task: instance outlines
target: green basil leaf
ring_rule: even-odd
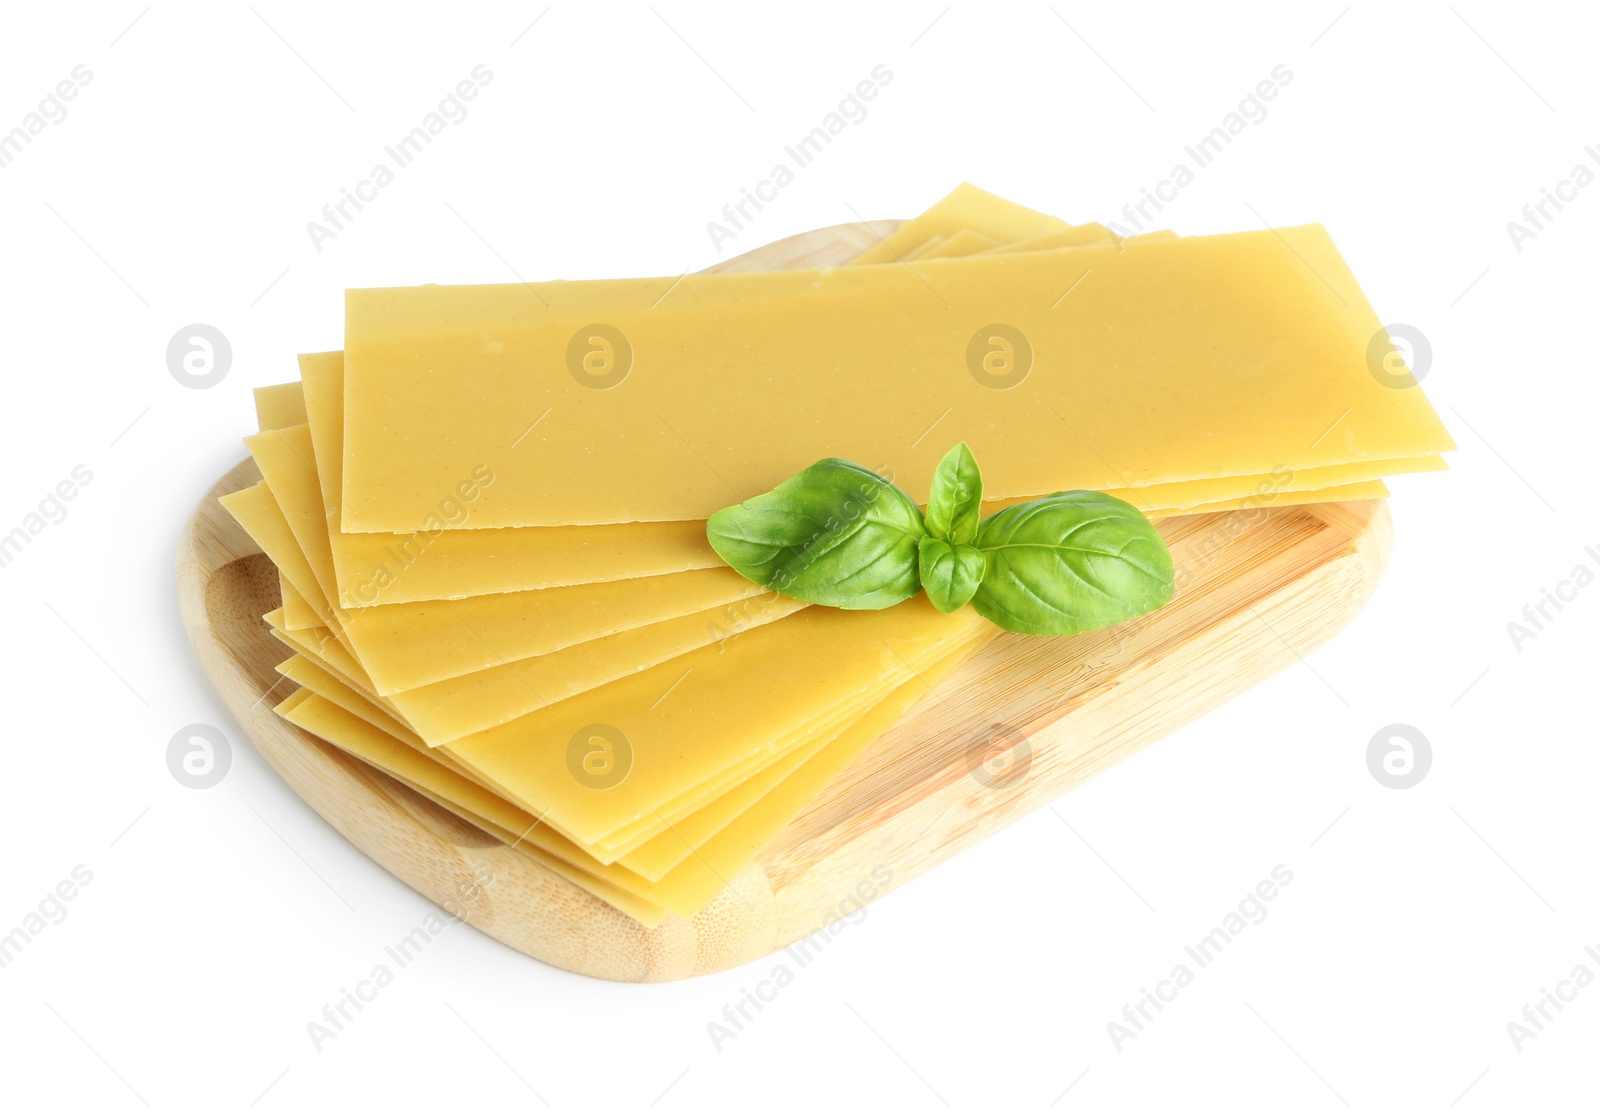
[[[707,537],[715,551],[740,574],[763,587],[806,602],[848,609],[882,609],[912,597],[919,588],[917,549],[924,532],[921,512],[909,496],[878,474],[846,460],[831,458],[819,461],[764,494],[715,513],[707,523]]]
[[[925,528],[930,536],[969,546],[975,541],[980,523],[982,495],[982,478],[977,462],[964,441],[952,448],[940,462],[933,477],[925,515]]]
[[[1173,565],[1163,539],[1147,519],[1130,504],[1100,492],[1068,490],[1006,508],[982,521],[977,544],[987,557],[987,570],[972,603],[978,613],[1006,630],[1037,635],[1070,635],[1105,627],[1158,608],[1170,599],[1173,588]]]
[[[978,589],[984,575],[986,562],[985,554],[973,546],[954,543],[925,536],[919,545],[919,569],[922,586],[933,606],[946,615],[965,605]]]

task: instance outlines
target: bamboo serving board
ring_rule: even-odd
[[[278,718],[272,707],[293,690],[273,669],[288,653],[260,617],[280,604],[276,569],[218,503],[218,497],[255,483],[260,475],[248,459],[223,476],[203,497],[180,540],[176,575],[181,612],[201,664],[242,731],[298,795],[370,858],[444,909],[521,952],[573,972],[620,981],[665,981],[721,970],[752,961],[809,935],[1058,797],[1095,774],[1272,675],[1339,631],[1368,600],[1386,564],[1392,532],[1383,501],[1274,508],[1173,518],[1160,523],[1178,571],[1178,590],[1169,606],[1137,621],[1075,638],[1000,637],[963,664],[847,769],[698,915],[648,929],[387,776]],[[816,230],[728,261],[714,270],[775,269],[838,264],[867,248],[894,222]]]

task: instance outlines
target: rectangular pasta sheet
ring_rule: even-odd
[[[487,467],[497,479],[478,496],[468,528],[700,519],[738,498],[764,491],[822,456],[835,455],[887,470],[918,499],[949,442],[964,438],[983,465],[987,494],[1001,500],[1079,488],[1131,487],[1430,455],[1454,447],[1420,390],[1394,390],[1372,374],[1368,351],[1388,344],[1380,324],[1322,228],[1306,226],[1256,232],[921,262],[917,265],[565,284],[351,291],[347,296],[344,530],[415,529],[433,512],[430,496]],[[624,336],[638,367],[611,390],[595,390],[569,373],[567,350],[599,312]],[[1027,351],[1026,374],[1002,391],[993,370],[1018,372]],[[937,419],[939,438],[922,437]]]

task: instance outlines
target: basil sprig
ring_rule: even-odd
[[[925,514],[899,487],[862,466],[835,457],[819,461],[767,493],[715,513],[708,522],[707,537],[716,552],[741,575],[764,587],[805,602],[849,609],[882,609],[906,600],[922,588],[935,608],[947,614],[970,602],[978,613],[1005,630],[1036,635],[1072,635],[1111,625],[1164,606],[1174,590],[1172,559],[1159,533],[1134,506],[1099,491],[1065,491],[1017,504],[981,520],[982,480],[978,465],[966,443],[952,447],[936,469]]]

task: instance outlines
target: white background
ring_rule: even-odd
[[[0,25],[0,130],[9,130],[80,63],[93,80],[0,174],[0,299],[6,357],[0,532],[11,529],[80,463],[94,479],[0,576],[8,718],[0,799],[0,934],[16,926],[80,863],[94,878],[0,975],[0,1103],[19,1108],[299,1110],[496,1102],[562,1108],[1187,1108],[1197,1103],[1261,1110],[1593,1108],[1600,988],[1588,987],[1518,1052],[1506,1025],[1600,946],[1594,705],[1600,587],[1589,587],[1519,650],[1506,626],[1600,547],[1593,464],[1598,186],[1587,187],[1518,252],[1506,225],[1598,152],[1594,12],[1556,6],[1269,4],[1204,12],[1199,5],[690,5],[479,5],[171,4],[9,5]],[[1183,234],[1324,222],[1384,319],[1423,329],[1434,353],[1425,388],[1461,445],[1449,473],[1393,481],[1397,547],[1376,599],[1333,644],[1062,800],[875,904],[737,1038],[716,1049],[706,1028],[770,963],[672,985],[612,986],[542,966],[467,928],[452,929],[320,1053],[305,1026],[432,908],[342,840],[269,771],[210,692],[182,634],[171,581],[175,540],[200,493],[241,456],[252,387],[292,378],[296,352],[339,348],[346,286],[680,273],[719,259],[705,226],[880,63],[893,83],[721,256],[815,226],[916,213],[963,179],[1077,222],[1119,217],[1280,63],[1294,79],[1162,216]],[[480,62],[494,74],[469,111],[319,253],[305,227]],[[1228,951],[1120,1052],[1105,1027],[1279,863],[1294,880]],[[232,739],[232,772],[205,792],[177,785],[164,760],[169,737],[192,722],[215,723]],[[1412,724],[1431,740],[1433,767],[1415,789],[1386,789],[1367,770],[1368,739],[1390,723]],[[207,391],[180,386],[165,366],[169,337],[199,321],[231,338],[233,368]]]

